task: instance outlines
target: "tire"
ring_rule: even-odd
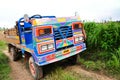
[[[38,80],[42,78],[43,76],[43,71],[42,67],[41,67],[36,64],[35,63],[33,58],[32,55],[29,59],[29,69],[31,73],[32,77],[33,75],[34,80]]]
[[[10,47],[10,52],[11,58],[13,61],[17,61],[18,60],[18,56],[16,52],[16,49],[14,47]]]
[[[79,55],[75,55],[69,58],[68,59],[68,60],[71,65],[75,65],[77,62],[77,56]]]
[[[8,51],[10,54],[10,47],[11,47],[8,43]]]

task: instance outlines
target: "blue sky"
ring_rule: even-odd
[[[113,19],[111,20],[120,20],[120,0],[0,0],[0,27],[5,27],[10,28],[14,26],[16,21],[25,14],[28,14],[30,16],[35,14],[46,15],[54,15],[58,17],[67,16],[74,16],[76,11],[78,13],[82,20],[88,20],[93,21],[93,20],[97,21],[108,20],[111,18]]]

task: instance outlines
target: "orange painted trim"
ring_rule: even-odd
[[[73,40],[73,37],[68,37],[70,38],[66,38],[69,40]]]
[[[77,24],[81,25],[81,29],[83,27],[83,23],[79,22],[73,22],[72,25],[72,30],[74,30],[74,25]]]
[[[35,35],[36,36],[40,36],[40,30],[45,30],[43,29],[50,28],[51,30],[51,34],[53,34],[52,27],[53,26],[38,26],[37,28],[36,26]]]

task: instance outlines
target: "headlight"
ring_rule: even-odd
[[[83,36],[80,36],[75,38],[75,43],[81,42],[83,40]]]
[[[42,45],[41,47],[41,51],[43,51],[50,50],[54,48],[54,44],[52,43],[50,44]]]
[[[48,44],[48,49],[50,49],[54,48],[54,44]]]
[[[79,41],[83,40],[83,37],[79,37]]]
[[[78,42],[79,40],[78,36],[77,38],[76,36],[75,41]]]
[[[47,50],[47,45],[43,45],[42,47],[41,45],[41,50],[43,51]]]

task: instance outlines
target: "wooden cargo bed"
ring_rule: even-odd
[[[19,44],[20,43],[17,29],[15,28],[11,28],[13,29],[8,29],[4,31],[4,40],[8,43],[12,43]]]

